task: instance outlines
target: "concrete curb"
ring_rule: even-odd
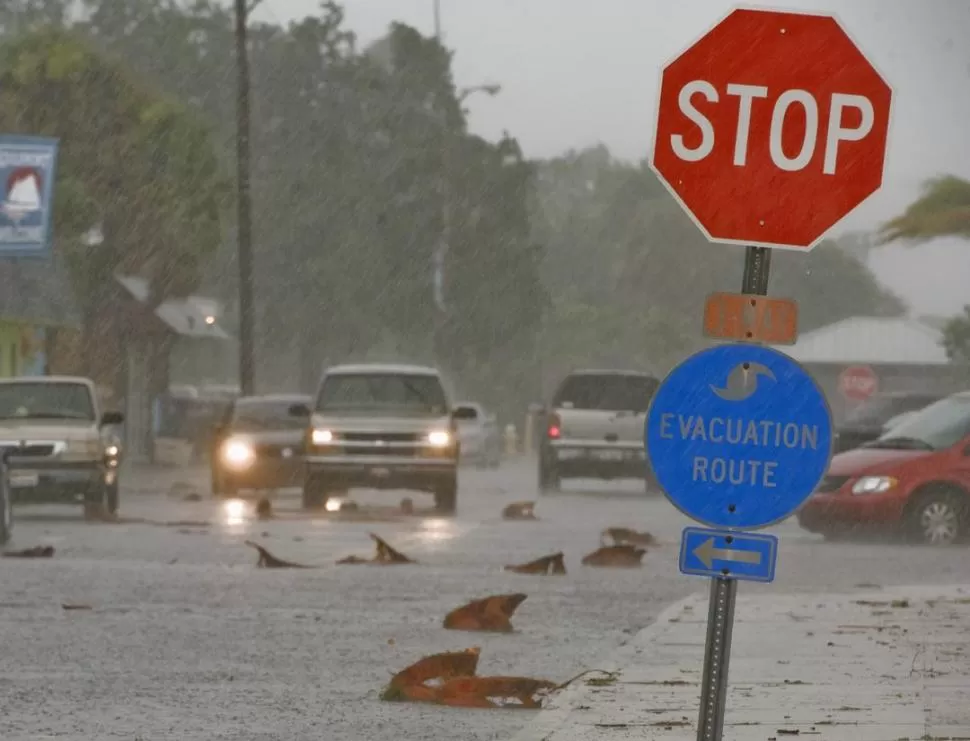
[[[699,593],[669,605],[659,614],[653,623],[632,636],[629,640],[616,649],[607,659],[590,668],[608,671],[619,671],[629,666],[634,658],[643,651],[642,645],[647,644],[666,629],[674,621],[687,610],[706,605],[707,598],[706,593]],[[542,741],[567,724],[575,711],[576,701],[586,696],[588,689],[582,681],[578,680],[549,701],[532,722],[512,737],[511,741]]]

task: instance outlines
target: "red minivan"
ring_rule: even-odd
[[[946,397],[926,407],[873,441],[833,457],[827,474],[816,491],[797,513],[798,522],[805,529],[829,538],[864,529],[894,530],[921,542],[937,545],[948,545],[970,536],[970,390]]]

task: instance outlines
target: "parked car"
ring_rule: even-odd
[[[101,412],[94,384],[87,377],[24,377],[0,380],[0,452],[6,453],[8,462],[8,484],[12,503],[82,503],[88,513],[115,515],[119,507],[119,478],[120,444],[109,428],[123,423],[123,415],[117,412]]]
[[[209,456],[213,494],[218,497],[233,497],[243,489],[266,490],[303,486],[306,420],[294,417],[290,410],[295,405],[309,405],[310,397],[306,395],[277,394],[271,395],[241,397],[231,402],[212,437],[213,450]]]
[[[646,479],[648,487],[652,480],[645,454],[644,439],[645,416],[651,400],[659,385],[659,380],[645,373],[620,370],[579,370],[571,373],[561,382],[548,409],[538,409],[545,417],[545,430],[539,446],[539,487],[542,492],[558,491],[564,478],[590,477],[610,480],[622,478]]]
[[[826,476],[817,490],[796,515],[800,525],[807,530],[830,537],[861,529],[896,530],[917,540],[936,545],[948,545],[970,534],[970,390],[946,397],[917,412],[874,441],[834,456]]]
[[[296,404],[291,411],[298,417],[310,411],[306,473],[303,490],[303,506],[309,509],[323,507],[336,492],[356,487],[383,489],[410,489],[432,493],[439,513],[455,513],[457,505],[460,445],[447,394],[438,371],[433,368],[405,365],[363,364],[332,367],[324,373],[311,411]]]
[[[944,397],[947,394],[931,392],[883,392],[875,394],[855,409],[837,429],[834,452],[837,453],[852,449],[877,438],[894,425],[901,421],[901,415],[919,410]]]
[[[495,468],[499,466],[501,457],[501,439],[495,416],[486,412],[481,404],[474,402],[459,402],[454,405],[453,412],[461,453],[461,461],[475,464],[481,467]]]

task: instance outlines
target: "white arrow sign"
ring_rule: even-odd
[[[761,552],[716,548],[714,538],[709,538],[694,549],[693,553],[708,569],[712,568],[714,560],[754,565],[760,565],[762,558]]]

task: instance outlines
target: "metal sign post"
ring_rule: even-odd
[[[680,572],[711,578],[710,605],[697,741],[722,740],[737,580],[769,582],[774,578],[778,539],[749,533],[786,519],[809,497],[827,470],[833,443],[831,415],[824,395],[809,374],[789,357],[766,346],[796,343],[798,310],[793,300],[767,298],[772,247],[810,251],[835,224],[882,186],[893,91],[832,15],[736,8],[662,70],[651,167],[710,242],[747,245],[740,294],[712,294],[705,305],[704,334],[709,337],[735,341],[698,352],[671,371],[652,398],[644,433],[649,466],[670,501],[689,517],[713,529],[686,528],[682,537]],[[789,123],[794,105],[803,108],[804,129]],[[821,147],[821,122],[828,138]]]
[[[708,620],[697,735],[697,741],[721,741],[726,708],[729,667],[737,591],[737,580],[727,575],[711,579]],[[769,248],[748,246],[746,250],[741,292],[746,294],[767,295],[770,271],[771,252]],[[774,558],[772,558],[772,577],[774,570]],[[684,545],[689,542],[685,534]]]
[[[5,544],[10,540],[12,529],[12,500],[9,479],[8,451],[4,450],[0,450],[0,546]]]

